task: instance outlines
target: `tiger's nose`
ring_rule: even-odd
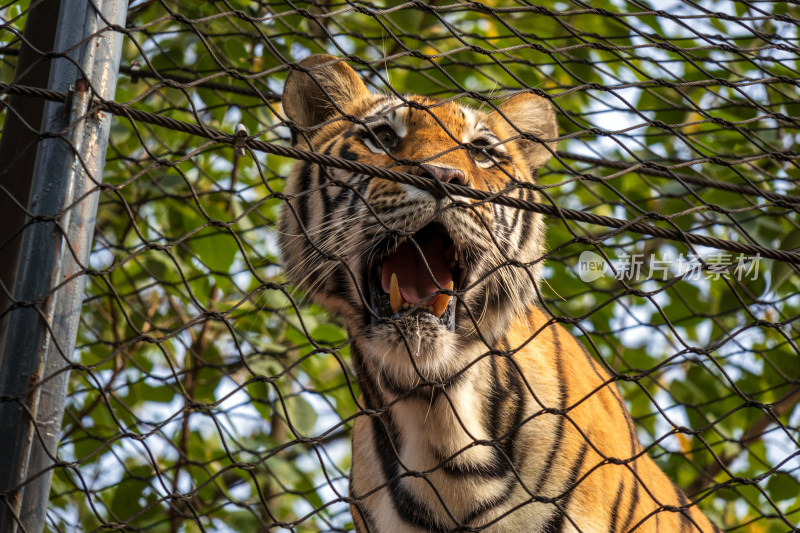
[[[452,183],[460,185],[467,185],[466,175],[461,170],[426,164],[421,164],[419,167],[418,175],[435,178],[444,183]]]

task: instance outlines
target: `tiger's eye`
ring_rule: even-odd
[[[478,163],[484,163],[490,161],[490,158],[488,154],[485,150],[475,148],[471,148],[470,153],[471,157]]]
[[[385,148],[389,148],[393,147],[396,142],[398,138],[396,132],[390,127],[385,126],[377,129],[372,132],[378,140]]]

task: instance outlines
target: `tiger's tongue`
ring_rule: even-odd
[[[424,256],[420,256],[416,246],[408,241],[401,244],[396,251],[385,259],[382,268],[381,284],[385,293],[389,294],[391,275],[396,274],[401,295],[405,301],[411,304],[418,304],[430,299],[440,288],[448,285],[452,280],[452,275],[448,267],[445,255],[445,242],[437,237],[417,243]],[[430,273],[434,276],[439,286],[434,283]]]

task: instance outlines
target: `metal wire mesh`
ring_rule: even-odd
[[[289,135],[279,103],[289,65],[314,52],[344,56],[374,90],[468,100],[478,107],[491,96],[529,88],[549,97],[558,112],[560,150],[539,174],[543,207],[519,206],[547,211],[548,243],[542,305],[613,372],[649,454],[724,531],[788,531],[800,517],[800,370],[798,178],[798,8],[794,3],[686,1],[664,5],[642,1],[558,2],[280,2],[139,0],[131,3],[125,33],[122,74],[114,102],[97,102],[97,111],[115,113],[105,172],[97,187],[100,203],[66,411],[45,528],[49,531],[350,531],[347,489],[352,422],[360,415],[357,384],[349,362],[350,347],[341,321],[306,300],[285,280],[278,254],[275,229],[285,178],[295,159],[313,155],[287,150]],[[17,95],[28,89],[12,82],[28,1],[16,0],[0,6],[3,91]],[[589,281],[586,251],[617,267]],[[66,95],[32,91],[35,98],[58,99]],[[248,139],[234,136],[238,123],[245,125]]]

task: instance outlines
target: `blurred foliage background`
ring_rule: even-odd
[[[288,143],[279,98],[290,63],[320,52],[346,57],[374,90],[453,97],[480,107],[487,99],[529,87],[545,93],[558,110],[561,137],[558,154],[539,175],[547,203],[630,220],[650,214],[650,223],[694,233],[788,250],[800,248],[797,143],[800,116],[798,34],[800,7],[782,2],[600,0],[589,4],[580,1],[309,2],[132,0],[116,101],[140,110],[232,132],[240,121],[259,140]],[[349,365],[347,336],[339,321],[309,303],[284,280],[276,246],[275,221],[290,160],[253,151],[239,157],[231,146],[116,116],[113,123],[79,337],[46,527],[47,531],[346,531],[352,527],[346,503],[349,441],[358,390]],[[642,441],[659,464],[726,531],[787,532],[800,522],[800,351],[800,291],[796,267],[761,258],[741,280],[730,273],[684,280],[674,266],[680,255],[710,265],[738,260],[716,251],[553,218],[547,219],[549,249],[543,305],[577,334],[591,353],[616,372]],[[2,82],[11,82],[28,1],[16,0],[1,7]],[[610,265],[638,253],[644,264],[641,274],[583,282],[575,266],[585,250],[602,255]],[[666,276],[646,275],[661,260]],[[725,183],[752,190],[726,190]]]

